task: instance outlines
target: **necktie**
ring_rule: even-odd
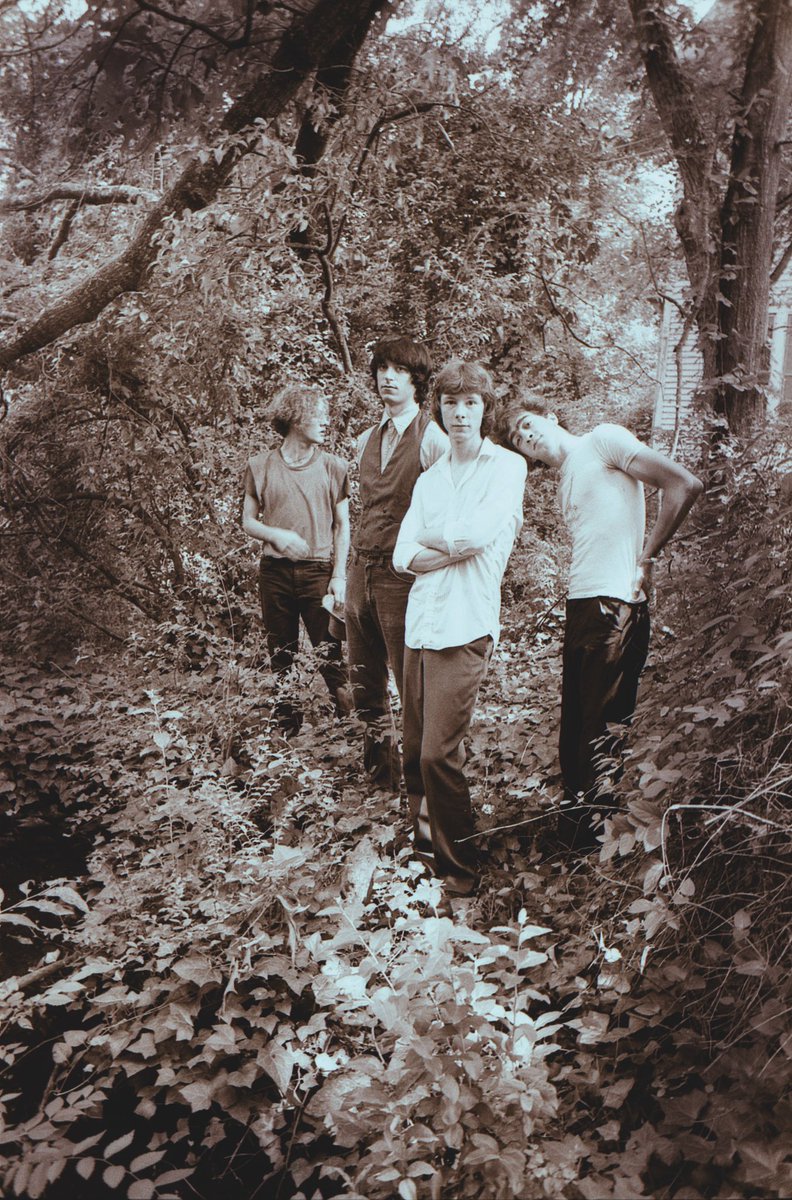
[[[381,440],[381,471],[384,471],[395,449],[398,439],[398,435],[393,421],[390,417],[383,428]]]

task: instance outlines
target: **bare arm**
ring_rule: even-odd
[[[247,535],[259,541],[270,544],[280,556],[295,560],[305,559],[311,551],[306,541],[297,533],[280,527],[268,525],[259,519],[260,505],[255,490],[250,470],[248,469],[245,479],[245,492],[243,505],[242,528]]]
[[[645,484],[659,489],[662,493],[660,508],[657,519],[649,533],[638,563],[638,575],[636,583],[636,595],[651,583],[652,560],[657,556],[683,522],[695,501],[703,490],[703,483],[684,467],[649,447],[642,446],[631,461],[627,473]]]
[[[350,542],[350,531],[349,498],[344,498],[336,503],[333,510],[333,572],[329,586],[330,593],[334,595],[339,604],[343,604],[345,599],[346,568]]]

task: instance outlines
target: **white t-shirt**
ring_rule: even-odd
[[[632,602],[638,561],[643,547],[645,528],[645,507],[643,484],[626,473],[642,443],[624,427],[604,423],[578,439],[562,464],[558,493],[563,516],[572,536],[572,559],[568,594],[570,599],[606,596]]]

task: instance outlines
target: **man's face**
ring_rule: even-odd
[[[553,414],[546,416],[535,413],[527,412],[518,416],[510,430],[510,440],[514,449],[528,458],[550,465],[556,465],[559,460],[559,428],[557,420]]]
[[[484,401],[479,393],[468,392],[451,395],[441,394],[441,413],[443,423],[453,445],[461,445],[474,444],[481,440],[481,427],[485,409]]]
[[[296,424],[295,428],[306,441],[317,446],[324,442],[329,425],[329,407],[326,401],[319,401],[311,408],[307,409],[300,421]]]
[[[377,388],[382,401],[392,415],[397,415],[415,400],[415,387],[410,373],[407,369],[386,361],[385,364],[377,368]]]

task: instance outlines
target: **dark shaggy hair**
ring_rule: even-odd
[[[406,336],[398,335],[389,335],[379,340],[373,348],[370,368],[373,379],[376,385],[378,370],[389,363],[409,372],[415,389],[416,402],[423,404],[427,397],[429,382],[432,371],[432,363],[427,346]]]
[[[319,388],[312,385],[296,383],[287,385],[278,391],[266,410],[268,420],[278,434],[283,437],[289,433],[293,425],[298,424],[322,402],[327,403],[327,395]]]
[[[439,371],[434,382],[432,400],[432,413],[437,423],[445,430],[442,418],[441,404],[442,396],[451,396],[468,393],[474,393],[480,395],[484,404],[484,411],[481,428],[481,436],[487,436],[492,426],[492,419],[496,401],[492,377],[484,366],[479,361],[464,361],[460,359],[452,359]]]
[[[540,395],[527,389],[522,389],[518,394],[517,399],[509,401],[500,407],[495,415],[493,439],[506,448],[514,449],[511,436],[518,421],[524,413],[533,413],[546,417],[552,413],[558,414],[556,408]],[[562,428],[566,428],[564,421],[559,419],[558,423]]]

